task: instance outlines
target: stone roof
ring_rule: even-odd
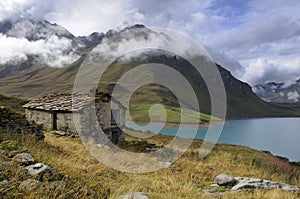
[[[64,93],[52,93],[47,95],[40,98],[34,100],[28,103],[23,106],[24,108],[40,110],[49,111],[57,111],[74,112],[79,111],[85,107],[92,102],[96,98],[86,94],[73,94],[75,95]],[[105,93],[101,93],[100,97],[105,95],[103,94]],[[99,95],[97,95],[98,99]]]

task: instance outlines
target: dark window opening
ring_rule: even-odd
[[[111,125],[116,125],[120,123],[120,114],[119,110],[112,110],[111,113]]]

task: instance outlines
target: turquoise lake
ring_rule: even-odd
[[[245,146],[260,150],[265,150],[269,151],[273,154],[289,158],[290,161],[300,161],[300,118],[264,118],[262,119],[254,119],[232,120],[228,120],[229,124],[224,125],[222,132],[217,142],[220,143],[232,144]],[[189,132],[197,130],[197,133],[195,139],[204,139],[208,129],[206,128],[201,128],[197,129],[193,128],[184,128],[184,135],[180,136],[186,138],[191,138],[190,134]],[[159,133],[163,135],[176,136],[178,128],[172,127],[163,127]],[[128,127],[139,130],[143,129],[140,126],[132,124],[127,124]],[[147,130],[155,133],[156,126],[148,126]],[[216,126],[211,128],[217,128]]]

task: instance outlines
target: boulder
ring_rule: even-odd
[[[41,177],[46,173],[50,173],[54,170],[52,168],[45,164],[41,163],[36,163],[36,164],[25,167],[25,168],[31,176],[35,176],[37,175]]]
[[[32,156],[30,155],[32,154],[26,153],[22,153],[18,154],[13,157],[13,161],[20,163],[23,165],[29,165],[35,162],[34,161],[34,160]]]
[[[140,192],[135,192],[131,193],[119,196],[119,199],[149,199],[147,195],[147,194]]]
[[[232,185],[236,184],[237,180],[234,178],[226,174],[221,174],[217,176],[214,181],[215,181],[216,184],[220,186],[234,186]]]

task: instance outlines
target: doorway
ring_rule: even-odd
[[[57,113],[53,113],[52,124],[52,128],[53,130],[57,130]]]
[[[118,131],[112,131],[112,139],[111,140],[113,144],[117,144],[118,142]]]

